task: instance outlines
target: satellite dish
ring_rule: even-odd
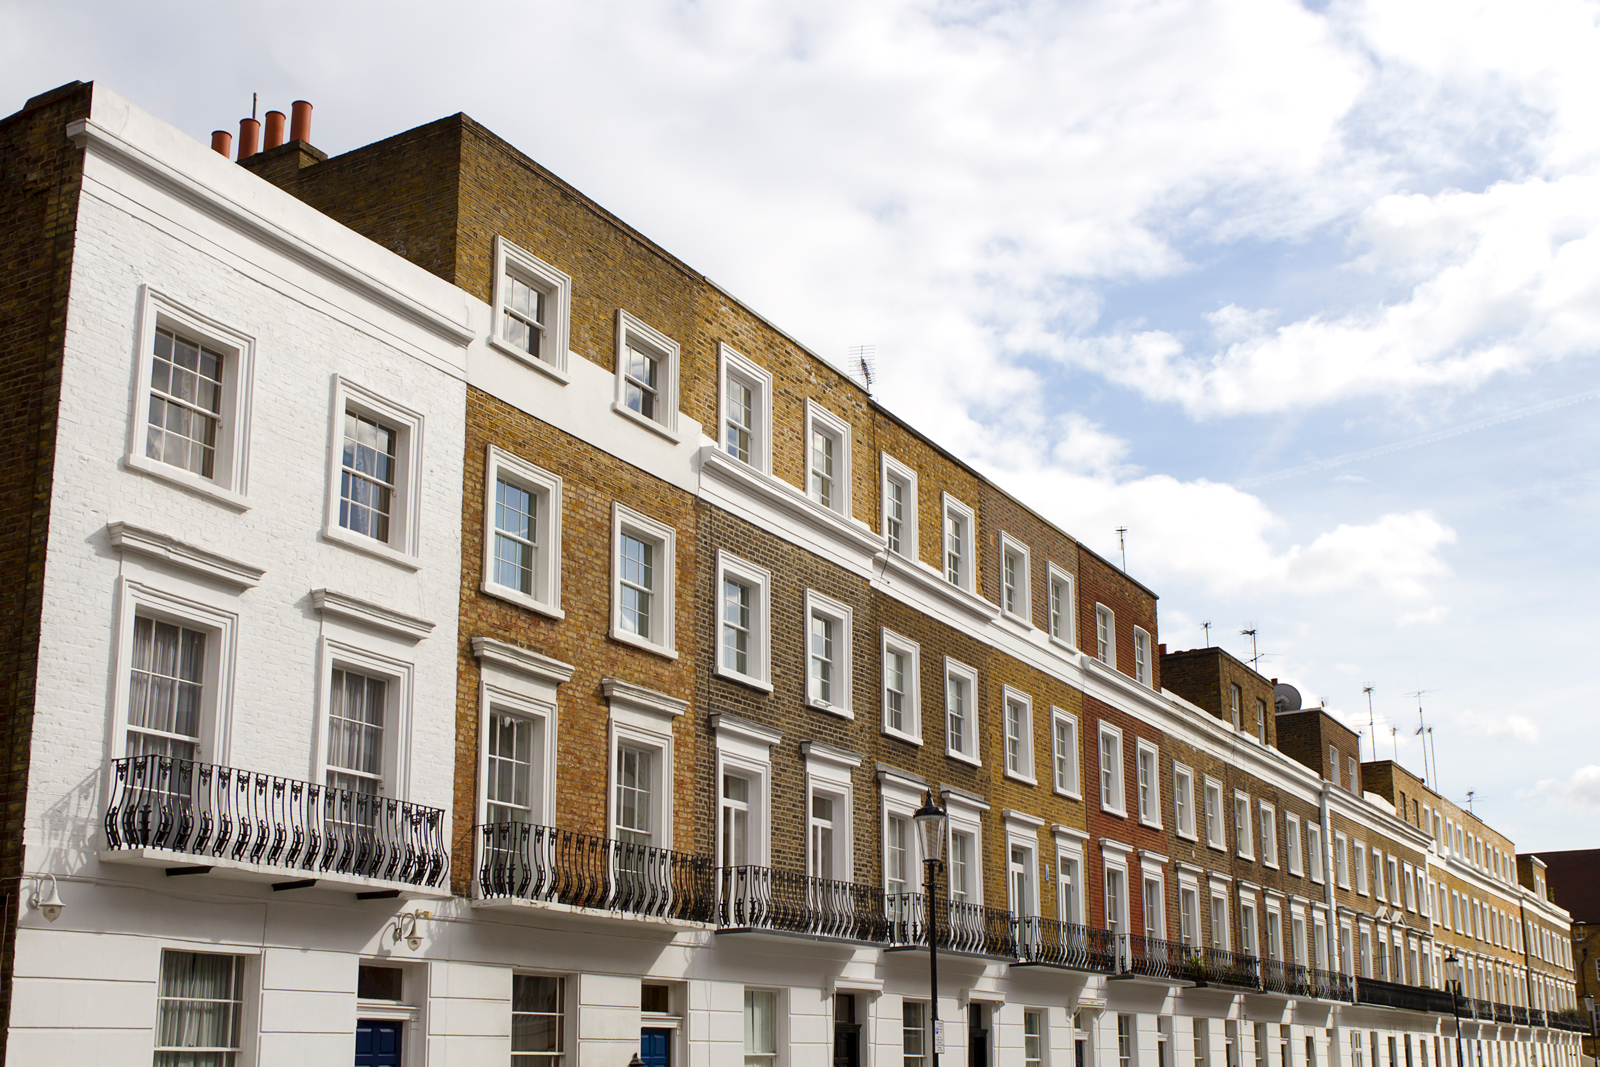
[[[1302,707],[1302,697],[1299,691],[1293,686],[1287,683],[1278,683],[1274,688],[1274,699],[1277,712],[1299,711]]]

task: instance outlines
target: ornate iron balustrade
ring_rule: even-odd
[[[1545,1027],[1546,1023],[1544,1012],[1540,1009],[1528,1008],[1528,1015],[1529,1024],[1532,1026]]]
[[[1263,961],[1263,988],[1268,992],[1311,999],[1317,995],[1311,969],[1296,963],[1285,961],[1268,959]]]
[[[1513,1005],[1511,1009],[1514,1023],[1520,1025],[1528,1025],[1530,1020],[1527,1007]]]
[[[1331,972],[1313,968],[1310,972],[1314,996],[1320,999],[1352,1002],[1354,998],[1352,977],[1338,972]]]
[[[1568,1011],[1546,1012],[1547,1027],[1583,1034],[1588,1034],[1590,1030],[1590,1022],[1577,1013]]]
[[[1493,1005],[1488,1001],[1472,998],[1462,998],[1460,1002],[1468,1011],[1470,1017],[1482,1020],[1492,1020],[1494,1016]]]
[[[1496,1002],[1493,1006],[1493,1015],[1494,1019],[1497,1023],[1510,1024],[1514,1021],[1512,1009],[1509,1005],[1503,1004]]]
[[[256,864],[317,877],[345,875],[430,887],[441,885],[448,867],[443,811],[405,801],[234,768],[149,754],[113,760],[111,790],[105,824],[108,849],[162,849],[195,857],[197,864],[211,859]]]
[[[1095,973],[1112,974],[1116,972],[1116,956],[1114,940],[1110,931],[1072,924],[1037,916],[1031,916],[1021,919],[1019,933],[1019,956],[1024,961]]]
[[[1215,947],[1202,948],[1198,955],[1191,954],[1185,966],[1202,984],[1228,986],[1240,988],[1259,989],[1261,985],[1259,962],[1256,957]]]
[[[945,898],[936,898],[934,922],[940,948],[950,951],[1007,959],[1019,959],[1016,921],[1009,911]],[[889,917],[888,942],[895,947],[927,946],[927,919],[924,895],[919,893],[886,894],[886,911]]]
[[[1356,982],[1356,1002],[1409,1010],[1452,1014],[1451,995],[1446,991],[1400,984],[1369,978],[1358,978]],[[1467,1002],[1461,1000],[1462,1009],[1466,1008]]]
[[[882,943],[888,936],[889,921],[885,915],[885,898],[879,887],[820,878],[780,869],[747,865],[716,869],[716,924],[723,928],[777,931],[868,943]]]
[[[1198,950],[1194,950],[1177,943],[1140,935],[1121,935],[1120,960],[1122,970],[1128,973],[1154,978],[1199,981]]]
[[[542,825],[521,823],[496,823],[474,828],[479,844],[479,893],[483,898],[517,899],[614,911],[640,917],[706,922],[712,919],[711,861],[701,856]]]

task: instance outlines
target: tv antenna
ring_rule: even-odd
[[[1468,790],[1466,796],[1469,808],[1469,814],[1473,814],[1473,803],[1475,796],[1475,790]]]
[[[1242,635],[1250,636],[1252,644],[1252,656],[1250,662],[1254,670],[1257,666],[1261,655],[1257,652],[1257,628],[1252,624],[1238,632]]]
[[[1421,696],[1438,691],[1419,690],[1406,694],[1417,698],[1418,704],[1419,727],[1414,731],[1414,736],[1423,736],[1424,780],[1425,785],[1430,783],[1427,744],[1427,729],[1424,722]],[[1437,781],[1431,781],[1431,787],[1437,790]]]
[[[871,395],[875,378],[875,345],[868,345],[852,346],[849,351],[849,361],[851,366],[858,374],[862,380],[869,395]]]
[[[1119,536],[1119,545],[1121,553],[1122,568],[1126,574],[1126,554],[1125,535],[1128,531],[1128,527],[1120,526],[1115,529]]]
[[[1372,698],[1374,686],[1368,685],[1363,687],[1362,692],[1367,696],[1369,707],[1369,735],[1372,740],[1374,761],[1376,757],[1376,744],[1375,723]],[[1358,763],[1359,761],[1359,734],[1358,736]]]
[[[1212,624],[1210,620],[1206,620],[1202,623],[1205,633],[1205,647],[1210,647],[1209,631]]]

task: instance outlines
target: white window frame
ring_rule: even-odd
[[[488,789],[489,731],[485,726],[496,713],[536,722],[543,750],[534,762],[541,780],[530,789],[530,799],[534,800],[534,822],[546,825],[554,824],[560,724],[558,705],[558,684],[570,679],[572,666],[529,654],[525,651],[485,639],[473,642],[480,663],[478,783],[476,802],[476,823],[488,824]]]
[[[1321,848],[1321,829],[1319,825],[1308,820],[1304,827],[1307,851],[1308,873],[1312,881],[1319,884],[1323,883],[1325,875],[1323,868]]]
[[[922,713],[920,705],[920,644],[885,628],[881,632],[881,665],[880,669],[881,711],[881,728],[883,733],[915,745],[922,745]],[[906,728],[898,729],[890,725],[888,704],[887,659],[891,652],[904,656],[906,660],[904,675],[905,690],[902,695],[902,716]]]
[[[1034,763],[1033,708],[1031,696],[1009,686],[1002,686],[1002,721],[1003,765],[1005,776],[1035,786]],[[1013,769],[1012,739],[1009,732],[1013,707],[1020,713],[1020,733],[1016,755],[1017,768]]]
[[[1226,951],[1232,951],[1231,928],[1228,911],[1229,905],[1225,887],[1214,882],[1210,888],[1208,900],[1209,906],[1207,916],[1211,926],[1211,938],[1208,944]],[[1221,909],[1222,927],[1219,938],[1216,928],[1217,909],[1219,904]]]
[[[785,996],[787,989],[747,985],[743,987],[743,995],[741,999],[741,1035],[748,1035],[751,997],[757,995],[772,998],[773,1028],[773,1053],[763,1053],[745,1048],[740,1062],[750,1067],[758,1064],[764,1067],[775,1067],[784,1062],[784,1051],[788,1046],[787,1028],[785,1024],[788,1014]],[[741,1037],[741,1046],[748,1037]]]
[[[1079,840],[1064,837],[1058,827],[1056,848],[1057,856],[1057,916],[1060,921],[1081,926],[1087,923],[1086,912],[1087,906],[1083,849]],[[1071,892],[1064,892],[1061,887],[1064,883],[1072,886]]]
[[[565,618],[560,605],[562,478],[491,444],[486,449],[485,477],[482,592],[552,618]],[[530,493],[537,501],[536,542],[538,546],[538,558],[534,570],[532,595],[495,581],[496,496],[497,482],[506,480]]]
[[[1199,949],[1203,943],[1201,932],[1201,915],[1198,907],[1199,887],[1197,878],[1185,869],[1178,872],[1178,887],[1177,908],[1180,922],[1179,933],[1179,941],[1183,946]]]
[[[1276,812],[1274,806],[1264,801],[1258,801],[1257,819],[1261,838],[1261,854],[1260,859],[1263,865],[1273,869],[1278,869],[1276,826]]]
[[[1136,791],[1138,795],[1138,820],[1143,825],[1159,829],[1163,826],[1160,784],[1161,779],[1159,750],[1156,745],[1139,737],[1136,741]],[[1144,792],[1147,785],[1149,794],[1148,804]],[[1148,759],[1148,775],[1146,775],[1147,761]]]
[[[1136,681],[1148,687],[1153,687],[1153,667],[1151,657],[1153,651],[1149,632],[1136,625],[1134,629],[1134,677]]]
[[[573,284],[569,275],[516,245],[503,236],[496,235],[494,246],[493,319],[488,343],[497,349],[563,384],[568,382],[568,354],[570,343],[571,300]],[[502,330],[510,294],[506,275],[516,273],[519,281],[544,294],[546,318],[540,356],[535,357],[513,345],[503,337]]]
[[[206,662],[202,684],[203,700],[197,762],[226,765],[229,761],[239,615],[124,577],[118,579],[117,641],[114,666],[113,712],[110,725],[112,758],[126,757],[133,654],[134,628],[136,617],[145,617],[207,632]]]
[[[1254,851],[1253,830],[1251,824],[1251,808],[1249,795],[1236,789],[1233,796],[1234,802],[1234,814],[1236,838],[1235,847],[1235,855],[1239,858],[1254,861]],[[1240,816],[1243,812],[1242,827]]]
[[[847,605],[808,588],[804,595],[804,671],[807,706],[852,720],[853,656],[852,609]],[[834,680],[834,687],[842,701],[824,701],[815,691],[811,671],[812,646],[812,621],[815,617],[830,620],[838,627],[838,635],[835,640],[835,652],[838,677]]]
[[[314,782],[324,785],[329,769],[327,755],[330,721],[333,670],[344,670],[368,677],[380,677],[386,682],[382,787],[379,795],[390,799],[409,800],[414,665],[323,635],[318,644],[319,675],[318,726],[314,743]]]
[[[1102,858],[1102,909],[1105,928],[1122,933],[1131,933],[1131,882],[1126,854],[1105,851]],[[1112,914],[1109,905],[1112,897],[1109,888],[1113,874],[1120,875],[1122,889],[1116,914]]]
[[[718,450],[725,456],[760,472],[770,474],[772,457],[772,423],[773,375],[750,359],[724,343],[719,342],[718,417],[716,438]],[[749,459],[742,461],[729,450],[726,432],[731,411],[729,388],[730,379],[736,379],[752,392]]]
[[[1029,547],[1002,530],[999,536],[1000,587],[1000,603],[1002,614],[1027,626],[1032,627],[1031,582],[1031,555]],[[1008,604],[1005,574],[1008,562],[1012,563],[1016,579],[1014,584],[1016,595],[1014,605]]]
[[[1359,895],[1366,896],[1368,892],[1366,873],[1366,848],[1365,843],[1359,840],[1354,840],[1352,846],[1352,854],[1354,861],[1354,891]]]
[[[1117,666],[1115,612],[1105,604],[1097,603],[1095,607],[1095,618],[1096,628],[1094,657],[1115,670]],[[1102,654],[1102,629],[1104,633],[1104,654]]]
[[[236,1014],[232,1016],[241,1041],[239,1046],[205,1046],[201,1056],[208,1058],[212,1053],[230,1056],[227,1062],[240,1065],[253,1064],[252,1047],[260,1033],[259,1002],[262,961],[260,949],[235,949],[218,946],[171,943],[159,947],[156,953],[156,997],[154,1017],[155,1039],[154,1051],[157,1058],[165,1055],[181,1059],[184,1053],[193,1054],[199,1050],[194,1046],[160,1044],[165,1003],[169,1001],[216,1004],[228,1003]],[[204,998],[164,996],[162,992],[167,953],[185,956],[222,956],[232,961],[233,976],[238,981],[232,990],[236,998],[225,1002]]]
[[[878,775],[881,799],[880,812],[880,833],[882,882],[887,894],[889,885],[889,844],[888,825],[891,818],[904,819],[907,825],[905,894],[915,894],[921,891],[921,834],[914,821],[915,812],[922,806],[926,787],[921,782],[896,772],[880,769]]]
[[[970,763],[975,766],[981,766],[981,752],[979,744],[979,723],[978,674],[976,669],[945,656],[944,667],[945,692],[942,721],[944,732],[944,745],[947,756]],[[950,681],[953,677],[966,682],[968,698],[964,714],[963,748],[957,749],[950,745],[949,714]]]
[[[747,864],[763,867],[770,866],[772,788],[771,747],[781,740],[782,734],[775,730],[726,715],[713,716],[716,751],[716,798],[717,812],[713,855],[720,864],[726,845],[722,814],[724,777],[729,775],[745,779],[751,785],[746,803],[748,840],[746,854]]]
[[[1243,954],[1259,958],[1259,929],[1257,923],[1257,918],[1259,911],[1257,898],[1253,890],[1240,888],[1237,904],[1240,921],[1241,937],[1240,950]]]
[[[771,692],[770,622],[772,581],[769,570],[719,549],[717,553],[714,598],[716,675],[765,692]],[[730,578],[749,587],[751,591],[750,621],[746,654],[749,670],[741,672],[728,659],[723,639],[724,613],[724,584]]]
[[[1270,729],[1268,717],[1268,704],[1263,698],[1256,698],[1257,726],[1256,740],[1263,746],[1268,746]]]
[[[679,441],[678,426],[680,352],[678,344],[661,332],[620,307],[617,313],[614,369],[616,384],[612,410],[619,415],[675,443]],[[626,404],[627,372],[627,352],[630,346],[646,350],[657,359],[659,369],[656,393],[661,413],[660,417],[646,416]]]
[[[1141,855],[1140,869],[1141,873],[1141,901],[1144,907],[1145,915],[1141,917],[1141,929],[1154,931],[1149,935],[1159,940],[1167,940],[1165,885],[1164,869],[1157,863],[1147,863]],[[1153,928],[1147,920],[1152,916],[1155,920]]]
[[[988,804],[947,789],[941,797],[948,814],[946,858],[952,854],[952,843],[956,834],[964,834],[972,840],[973,850],[967,871],[971,884],[967,889],[966,902],[978,905],[984,904],[984,879],[983,875],[985,854],[983,845],[982,814],[989,809]]]
[[[975,592],[976,584],[974,543],[976,535],[976,516],[975,511],[946,491],[941,494],[941,517],[939,571],[946,581],[950,581],[949,557],[955,554],[957,562],[957,580],[950,583],[968,592]],[[950,550],[950,529],[952,517],[960,522],[963,534],[960,551],[954,554]]]
[[[880,452],[882,513],[880,517],[880,529],[887,545],[888,541],[889,505],[889,485],[893,482],[899,483],[904,491],[904,513],[901,523],[901,548],[896,554],[908,560],[916,561],[920,556],[917,471],[896,459],[886,452]]]
[[[1057,794],[1077,800],[1082,800],[1081,740],[1078,719],[1062,708],[1051,707],[1051,718],[1052,785]],[[1070,732],[1070,748],[1063,761],[1058,731],[1060,724],[1065,724]],[[1067,773],[1064,777],[1059,771],[1064,767]]]
[[[672,659],[679,657],[675,647],[675,602],[676,530],[617,502],[613,502],[612,518],[611,569],[611,638],[621,642]],[[660,588],[653,591],[651,622],[661,640],[648,639],[622,629],[622,538],[625,531],[640,541],[648,541],[656,544],[658,560],[654,567],[660,576]]]
[[[1073,576],[1053,562],[1048,562],[1047,570],[1046,629],[1050,640],[1069,649],[1077,651],[1075,585]],[[1054,612],[1051,606],[1059,588],[1062,592],[1062,606],[1059,613]]]
[[[1192,769],[1184,765],[1173,763],[1174,788],[1174,830],[1179,837],[1196,842],[1198,828],[1196,804],[1195,775]],[[1189,815],[1186,821],[1184,817],[1185,809]]]
[[[330,426],[326,511],[323,539],[399,564],[412,571],[420,569],[419,555],[422,454],[425,417],[339,375],[334,376]],[[397,434],[395,476],[390,521],[390,536],[387,542],[343,528],[339,523],[344,422],[347,412],[352,411],[390,426]]]
[[[1229,702],[1232,726],[1237,731],[1241,731],[1243,727],[1243,699],[1242,688],[1236,683],[1229,683]]]
[[[1040,915],[1039,871],[1037,827],[1031,821],[1018,818],[1015,813],[1008,813],[1006,820],[1006,871],[1007,905],[1012,915],[1018,917],[1030,917]],[[1027,885],[1026,897],[1020,908],[1015,898],[1011,855],[1014,849],[1023,851],[1025,855],[1023,872]]]
[[[255,339],[200,312],[147,285],[140,286],[133,406],[130,415],[124,466],[167,481],[241,511],[250,507],[248,496]],[[157,328],[174,330],[224,353],[220,433],[214,455],[213,474],[210,478],[149,457],[145,454],[152,383],[151,370]]]
[[[1223,788],[1221,782],[1206,776],[1203,780],[1203,805],[1200,813],[1202,822],[1207,828],[1206,843],[1208,847],[1226,852],[1226,811],[1222,808]],[[1216,808],[1214,826],[1207,821],[1208,804],[1214,799]]]
[[[1125,750],[1123,746],[1123,735],[1120,728],[1102,721],[1099,726],[1097,745],[1097,770],[1099,774],[1099,799],[1101,810],[1122,817],[1126,817],[1126,783]],[[1116,767],[1108,777],[1106,763],[1106,743],[1108,739],[1114,742]]]
[[[1298,817],[1291,813],[1286,812],[1284,818],[1286,854],[1286,869],[1289,874],[1299,876],[1303,874],[1301,855],[1300,825]]]
[[[657,758],[651,847],[672,849],[674,822],[675,749],[672,723],[687,710],[687,702],[607,679],[602,684],[608,698],[610,711],[606,775],[606,826],[608,839],[619,840],[616,778],[619,749],[624,745],[653,752]]]
[[[852,502],[851,428],[849,423],[808,397],[805,406],[805,425],[803,441],[804,457],[804,494],[814,503],[847,519],[853,515]],[[824,503],[814,491],[813,439],[817,432],[831,438],[835,447],[832,503]]]

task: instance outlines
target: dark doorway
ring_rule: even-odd
[[[644,1067],[671,1067],[671,1042],[672,1030],[664,1028],[645,1028],[641,1030],[640,1057]]]
[[[860,1036],[861,1026],[856,1017],[856,997],[852,994],[835,994],[835,1007],[834,1067],[860,1067]]]
[[[398,1021],[374,1020],[357,1020],[354,1067],[401,1067],[401,1049],[402,1023]]]
[[[989,1029],[986,1024],[987,1006],[979,1003],[971,1003],[968,1008],[968,1067],[989,1067]]]

